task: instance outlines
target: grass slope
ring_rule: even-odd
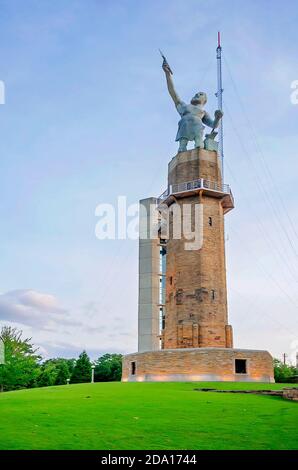
[[[284,384],[204,383],[108,383],[84,384],[25,390],[0,394],[0,449],[146,449],[298,449],[297,431],[298,407],[296,403],[276,397],[249,395],[222,394],[192,391],[196,387],[212,387],[229,389],[250,388],[283,388]]]

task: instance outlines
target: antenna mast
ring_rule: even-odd
[[[218,45],[216,50],[217,56],[217,91],[216,95],[218,103],[218,109],[223,111],[222,94],[223,94],[222,81],[222,65],[221,58],[222,50],[221,43],[220,32],[218,32]],[[222,181],[224,182],[224,162],[223,139],[223,121],[221,118],[219,128],[219,156],[221,160]]]

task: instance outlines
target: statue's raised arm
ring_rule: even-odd
[[[162,53],[161,54],[163,58],[163,62],[162,67],[165,73],[168,91],[176,106],[180,104],[181,100],[176,91],[174,87],[174,85],[172,77],[173,74],[171,69],[165,57]]]
[[[165,73],[169,93],[175,104],[178,112],[181,118],[178,124],[178,131],[175,140],[179,142],[179,147],[178,152],[183,152],[187,150],[187,145],[189,141],[194,141],[195,144],[195,148],[205,148],[209,150],[217,150],[217,142],[214,140],[217,134],[215,130],[218,126],[223,114],[221,110],[216,110],[214,114],[214,119],[211,118],[204,108],[204,107],[207,102],[207,96],[205,92],[197,92],[192,98],[189,104],[182,101],[175,90],[172,75],[172,71],[164,55],[161,53],[163,60],[162,67]],[[204,139],[204,125],[204,124],[212,128],[212,132],[206,136],[205,142]]]

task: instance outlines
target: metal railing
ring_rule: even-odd
[[[188,182],[170,185],[158,198],[158,203],[160,203],[168,197],[168,196],[195,190],[200,189],[205,189],[215,191],[220,193],[232,195],[229,185],[225,184],[219,184],[215,182],[201,178],[199,179]]]

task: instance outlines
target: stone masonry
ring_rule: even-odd
[[[122,381],[229,381],[274,382],[273,363],[272,357],[267,351],[234,349],[232,328],[228,321],[224,230],[224,215],[234,207],[232,194],[227,186],[223,185],[217,152],[213,150],[196,149],[178,153],[171,161],[168,168],[168,190],[155,202],[161,212],[160,201],[170,209],[167,237],[160,235],[160,239],[140,240],[139,248],[139,352],[123,356]],[[175,217],[180,216],[185,221],[184,204],[191,208],[191,220],[193,225],[195,208],[203,208],[203,217],[201,212],[200,223],[203,228],[203,243],[199,248],[191,250],[185,249],[186,237],[178,238],[173,233]],[[160,273],[160,253],[161,243],[166,248],[166,271]],[[166,290],[165,300],[160,301],[160,287],[163,293],[164,278]],[[143,207],[149,206],[153,198],[143,199]],[[148,222],[148,215],[142,214],[139,221]],[[195,230],[192,224],[190,232]]]
[[[234,349],[212,348],[196,348],[192,349],[170,349],[125,355],[123,363],[123,381],[225,381],[274,382],[272,363],[272,356],[266,351],[261,351]],[[246,359],[247,363],[247,373],[237,374],[235,370],[235,359]],[[135,367],[134,374],[131,374],[133,362]]]
[[[194,194],[187,194],[175,201],[180,207],[181,214],[183,214],[183,207],[186,203],[191,205],[192,214],[194,214],[194,206],[199,203],[203,205],[203,247],[198,250],[185,250],[184,239],[174,239],[172,235],[173,216],[170,220],[169,237],[167,244],[166,308],[165,328],[163,334],[163,343],[165,348],[220,347],[233,347],[232,328],[228,325],[224,233],[224,196],[209,194],[202,190]],[[222,181],[217,152],[200,149],[178,153],[169,164],[168,179],[168,184],[173,185],[203,178],[214,183],[221,189]]]

